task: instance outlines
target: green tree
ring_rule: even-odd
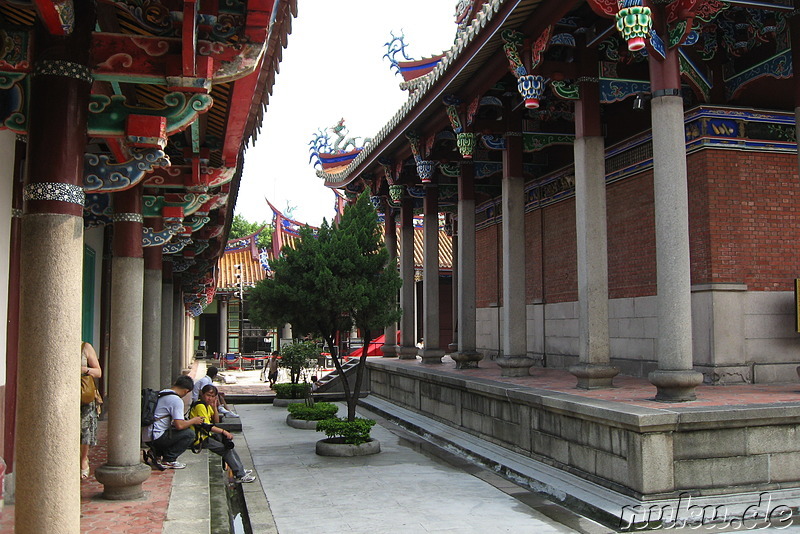
[[[265,222],[251,222],[247,220],[241,215],[237,214],[233,219],[229,235],[229,240],[237,239],[251,235],[261,230],[257,240],[257,246],[261,249],[271,247],[271,239],[273,231],[272,225]]]
[[[312,361],[316,362],[319,355],[316,344],[312,342],[298,342],[283,347],[281,351],[281,358],[279,362],[279,366],[289,369],[290,373],[290,382],[294,384],[298,383],[302,372],[306,368],[310,366]]]
[[[248,294],[251,305],[251,320],[262,325],[291,323],[295,331],[316,333],[322,337],[333,354],[336,332],[347,331],[354,325],[362,330],[365,341],[352,388],[342,369],[340,357],[333,360],[341,378],[348,408],[347,420],[354,421],[356,404],[360,392],[371,333],[397,321],[401,315],[396,302],[396,296],[401,284],[396,265],[389,263],[389,256],[383,243],[376,213],[366,193],[361,195],[355,204],[346,208],[338,225],[331,225],[325,220],[315,236],[309,228],[300,229],[300,239],[294,249],[284,248],[282,257],[272,263],[274,277],[260,282]]]

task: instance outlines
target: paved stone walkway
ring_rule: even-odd
[[[401,533],[476,533],[527,532],[540,534],[577,532],[530,507],[478,477],[417,451],[395,434],[379,426],[373,429],[373,437],[380,439],[382,451],[377,455],[354,458],[329,458],[315,455],[315,442],[325,436],[312,430],[297,430],[285,424],[287,409],[265,405],[241,405],[236,408],[242,417],[243,429],[256,471],[264,488],[278,531],[283,534]]]

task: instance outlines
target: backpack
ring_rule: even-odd
[[[142,411],[141,416],[141,427],[149,427],[156,421],[155,412],[159,399],[166,395],[178,395],[173,391],[160,392],[149,388],[143,388],[141,395],[141,407]]]

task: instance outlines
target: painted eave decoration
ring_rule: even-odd
[[[143,185],[145,220],[142,245],[162,247],[164,258],[180,276],[187,313],[194,316],[214,298],[216,262],[223,254],[237,196],[245,145],[257,137],[298,7],[298,0],[230,0],[208,3],[168,0],[100,0],[96,5],[97,21],[88,50],[92,87],[84,175],[86,198],[84,221],[87,227],[111,224],[114,216],[114,193]],[[33,71],[33,26],[40,24],[53,35],[69,36],[74,24],[73,0],[17,0],[0,3],[0,127],[25,137],[29,114],[29,81]]]

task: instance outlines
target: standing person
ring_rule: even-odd
[[[192,404],[199,400],[201,390],[206,386],[212,384],[213,380],[218,374],[218,368],[214,366],[208,366],[205,376],[199,379],[194,383],[194,387],[192,393]],[[224,393],[219,393],[218,396],[220,404],[218,412],[223,416],[234,417],[238,417],[240,416],[228,408],[225,398]]]
[[[219,405],[218,391],[216,386],[208,384],[201,389],[199,400],[191,407],[190,417],[201,417],[203,422],[199,425],[194,426],[196,437],[193,447],[200,448],[205,448],[219,455],[232,470],[235,482],[244,483],[254,482],[255,478],[251,471],[245,470],[232,441],[233,435],[229,432],[217,426],[219,419],[218,409]]]
[[[90,469],[88,457],[89,447],[97,445],[97,429],[98,423],[97,400],[81,405],[80,412],[81,419],[80,436],[80,470],[81,478],[85,479],[89,477]],[[81,348],[81,371],[82,375],[91,377],[96,380],[102,376],[102,371],[95,351],[91,343],[83,342]]]
[[[196,436],[191,426],[203,422],[201,417],[197,416],[188,420],[184,419],[184,404],[182,398],[192,391],[194,383],[191,377],[182,374],[175,381],[172,387],[162,390],[159,395],[154,414],[155,418],[154,423],[145,429],[144,441],[149,444],[156,454],[161,459],[159,463],[163,468],[182,469],[187,465],[176,460],[191,444]]]
[[[272,388],[276,382],[278,377],[278,367],[279,351],[273,351],[269,360],[267,368],[268,373],[268,377],[270,388]]]

